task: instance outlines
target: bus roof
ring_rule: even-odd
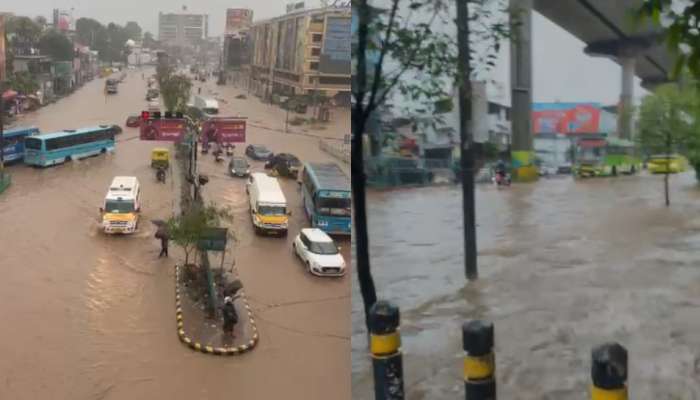
[[[69,130],[59,131],[37,135],[36,138],[44,140],[49,139],[60,137],[70,136],[78,134],[82,134],[90,132],[111,129],[111,125],[101,125],[99,126],[89,127],[73,130]]]
[[[315,180],[318,185],[318,190],[337,191],[350,191],[350,181],[346,174],[342,171],[338,165],[334,163],[316,163],[308,162],[305,166],[310,176]]]
[[[31,126],[32,127],[20,127],[7,130],[3,131],[3,136],[7,137],[26,135],[31,135],[39,133],[39,129],[35,127]]]

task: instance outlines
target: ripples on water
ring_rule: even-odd
[[[680,398],[697,398],[700,379],[687,372],[699,357],[700,336],[690,334],[700,330],[700,321],[685,309],[700,314],[700,305],[687,301],[700,294],[700,257],[693,250],[700,245],[699,192],[692,173],[672,177],[671,209],[664,208],[662,178],[648,175],[579,181],[568,179],[544,180],[532,185],[517,185],[501,191],[489,185],[478,187],[476,193],[480,281],[466,285],[463,270],[460,187],[423,188],[369,193],[368,198],[372,269],[380,298],[392,300],[401,306],[404,359],[408,393],[418,399],[448,398],[461,393],[461,323],[472,318],[495,320],[500,393],[511,399],[549,398],[572,399],[586,395],[590,347],[603,341],[618,340],[630,349],[632,397],[649,398],[650,392],[660,396],[676,395]],[[369,399],[371,380],[360,294],[353,281],[353,398]],[[659,380],[674,381],[675,389],[667,384],[653,384]],[[676,340],[668,341],[672,329]]]

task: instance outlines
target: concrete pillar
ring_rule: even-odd
[[[511,114],[512,118],[512,133],[511,150],[513,178],[518,181],[528,181],[537,180],[538,174],[534,162],[533,142],[531,128],[532,96],[532,50],[531,46],[532,26],[532,12],[533,0],[510,0],[510,6],[511,15],[516,15],[517,23],[513,30],[514,37],[511,41],[511,57],[510,62],[512,102]]]
[[[620,112],[618,116],[618,131],[621,138],[626,139],[631,139],[633,127],[632,121],[633,99],[635,68],[635,57],[625,57],[619,59],[622,69],[620,104]]]

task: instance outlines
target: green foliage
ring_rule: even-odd
[[[23,71],[8,75],[7,87],[14,89],[21,94],[34,94],[39,88],[39,84],[35,78],[27,71]]]
[[[36,47],[42,34],[42,26],[28,17],[15,16],[10,18],[7,22],[6,28],[6,32],[12,39],[8,42],[11,47]]]
[[[700,122],[698,118],[700,107],[700,98],[697,91],[693,88],[679,89],[675,83],[659,87],[654,94],[644,97],[639,112],[639,133],[637,139],[643,151],[649,154],[676,152],[688,154],[697,148],[700,131]]]
[[[169,111],[178,111],[185,112],[187,103],[189,99],[192,86],[191,79],[184,75],[167,74],[162,80],[159,80],[160,84],[160,90],[166,110]]]
[[[644,22],[648,20],[655,24],[665,28],[667,47],[676,54],[675,66],[671,78],[677,78],[687,68],[695,78],[700,78],[700,32],[697,24],[700,19],[700,2],[687,2],[682,9],[678,6],[684,2],[665,0],[644,0],[642,4],[636,11],[636,16],[639,22]]]
[[[233,218],[231,211],[225,208],[220,208],[212,203],[207,206],[201,206],[195,205],[182,214],[171,218],[166,222],[167,230],[170,238],[174,243],[182,248],[185,253],[185,264],[189,264],[189,258],[193,250],[195,250],[198,242],[202,237],[207,228],[218,227],[224,221],[231,222]]]
[[[73,45],[67,37],[58,31],[54,30],[50,30],[42,36],[39,42],[39,48],[42,54],[51,56],[56,61],[72,61],[74,57],[74,52]]]
[[[127,23],[127,28],[114,23],[109,23],[106,27],[96,20],[89,18],[79,18],[76,22],[76,36],[79,42],[90,47],[94,50],[98,51],[100,60],[109,62],[116,61],[124,62],[129,52],[125,49],[125,42],[135,36],[140,36],[140,27],[135,23]]]
[[[152,49],[157,47],[157,43],[152,33],[147,31],[143,34],[143,38],[142,43],[143,47]]]
[[[130,21],[128,22],[127,22],[124,28],[125,32],[129,38],[135,41],[140,41],[142,37],[142,30],[138,23],[134,21]]]

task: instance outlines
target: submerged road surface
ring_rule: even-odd
[[[158,185],[149,164],[151,148],[164,144],[138,141],[136,129],[124,127],[114,154],[103,155],[47,169],[31,169],[20,164],[9,167],[14,185],[0,197],[0,265],[4,274],[0,282],[0,315],[4,322],[0,334],[0,399],[220,399],[227,398],[262,399],[348,399],[350,390],[350,298],[350,276],[330,281],[307,276],[292,255],[288,239],[258,238],[250,233],[249,222],[237,213],[234,230],[239,237],[233,255],[258,318],[261,340],[254,351],[239,357],[221,358],[195,353],[178,342],[175,328],[173,266],[176,257],[158,260],[159,244],[153,237],[155,227],[147,220],[168,218],[174,211],[176,190],[170,176],[166,185]],[[120,88],[119,94],[104,98],[102,78],[92,81],[67,98],[22,118],[17,125],[37,125],[43,132],[106,123],[123,124],[128,114],[138,114],[145,105],[145,84],[139,71],[132,71]],[[143,194],[143,219],[138,233],[131,236],[104,236],[98,229],[98,211],[111,178],[118,174],[139,176]],[[290,147],[303,159],[322,159],[316,139],[249,129],[249,140],[267,143],[276,150]],[[236,211],[245,199],[238,180],[216,175],[210,184],[212,201],[229,202]],[[294,210],[295,230],[306,223],[291,184],[284,184]]]
[[[497,376],[499,399],[579,399],[588,397],[591,347],[609,341],[618,341],[628,348],[630,399],[700,399],[700,193],[692,172],[672,177],[671,208],[663,207],[663,177],[646,175],[578,181],[567,178],[546,180],[499,190],[490,185],[476,189],[480,281],[468,285],[464,277],[461,217],[461,191],[459,187],[424,188],[370,193],[368,199],[372,267],[380,298],[392,300],[400,306],[406,390],[411,399],[442,399],[463,397],[461,323],[477,317],[495,322]],[[353,399],[372,399],[372,382],[359,290],[353,287]]]

